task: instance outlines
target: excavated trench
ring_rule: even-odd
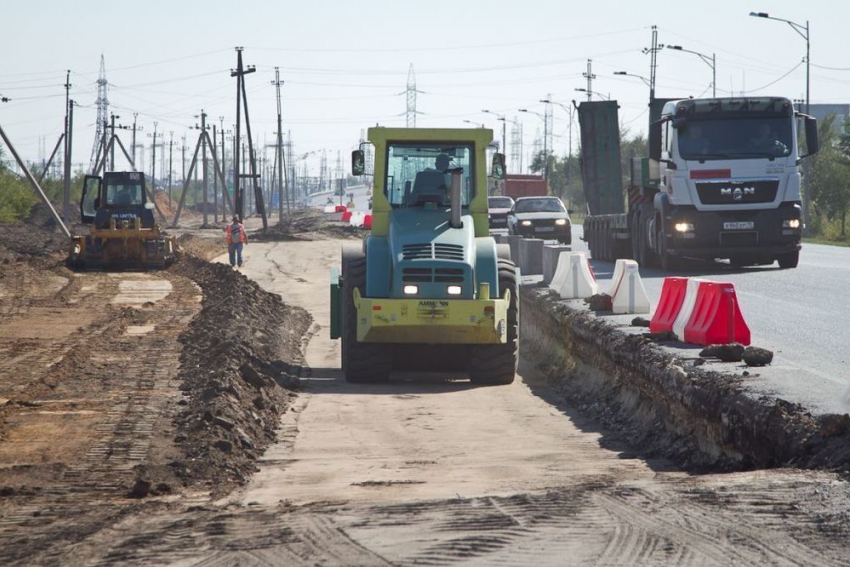
[[[788,466],[834,470],[847,474],[850,467],[850,415],[814,416],[803,407],[772,396],[757,395],[747,390],[743,377],[731,374],[708,371],[662,350],[648,337],[624,333],[585,308],[562,301],[545,287],[527,286],[522,289],[522,349],[542,362],[541,369],[567,399],[586,414],[623,433],[633,445],[649,454],[668,457],[690,470],[703,472]]]

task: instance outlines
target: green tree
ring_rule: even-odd
[[[847,239],[846,220],[850,203],[850,135],[846,130],[842,135],[838,131],[835,115],[830,115],[818,124],[820,151],[812,157],[810,186],[810,190],[815,211],[831,221],[837,221],[840,227],[839,239]],[[823,229],[815,222],[816,233],[823,234]]]

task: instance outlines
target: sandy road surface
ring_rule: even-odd
[[[423,563],[540,564],[650,564],[717,565],[762,563],[788,565],[843,564],[850,556],[846,535],[850,495],[847,484],[828,474],[782,470],[692,477],[664,463],[637,458],[609,432],[601,431],[561,403],[536,372],[530,356],[521,365],[519,381],[509,387],[471,387],[467,382],[404,375],[385,385],[347,385],[339,375],[338,344],[327,339],[327,268],[338,262],[339,241],[251,245],[245,273],[288,301],[310,309],[317,323],[306,356],[312,370],[298,407],[284,420],[280,443],[269,450],[259,472],[238,498],[254,514],[229,516],[225,531],[237,535],[232,547],[202,554],[207,565],[270,564],[291,560],[339,564]],[[276,543],[268,540],[273,526],[289,529]]]

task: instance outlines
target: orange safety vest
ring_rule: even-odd
[[[227,244],[231,244],[235,242],[238,243],[247,243],[247,235],[245,231],[244,226],[240,223],[236,224],[231,224],[227,225],[226,230],[226,240]],[[234,230],[234,226],[236,227]]]

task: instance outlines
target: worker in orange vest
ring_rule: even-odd
[[[248,242],[247,234],[243,225],[240,221],[238,216],[234,216],[231,223],[225,229],[229,253],[229,260],[232,267],[237,266],[241,268],[243,265],[243,246],[247,246]]]

